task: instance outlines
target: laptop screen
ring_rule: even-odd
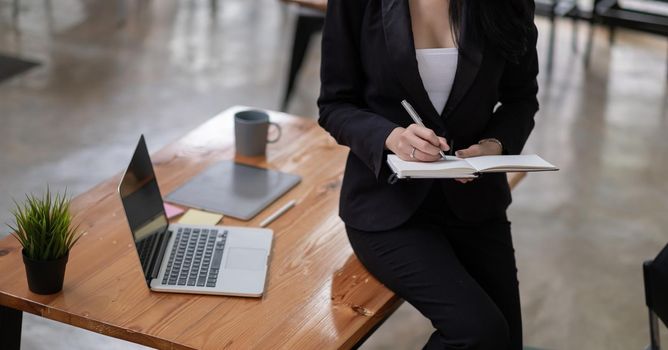
[[[119,191],[128,222],[134,237],[136,245],[155,234],[163,233],[169,224],[165,214],[161,195],[143,135],[142,134],[131,161],[119,186]]]

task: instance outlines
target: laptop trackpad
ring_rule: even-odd
[[[264,270],[266,266],[266,261],[267,255],[265,250],[248,248],[238,248],[234,247],[229,250],[225,268],[230,269],[259,270]]]

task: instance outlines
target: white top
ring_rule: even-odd
[[[441,114],[449,97],[454,81],[458,59],[458,48],[431,48],[429,49],[416,49],[416,56],[419,72],[425,89],[436,111]]]

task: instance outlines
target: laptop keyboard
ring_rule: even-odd
[[[222,255],[226,240],[227,235],[227,231],[220,232],[215,229],[201,229],[179,228],[176,235],[164,276],[162,280],[162,285],[183,286],[215,287],[222,259]],[[217,240],[219,236],[221,240]]]

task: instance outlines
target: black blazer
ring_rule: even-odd
[[[505,174],[486,174],[465,185],[452,180],[414,179],[388,183],[391,172],[386,163],[385,139],[398,126],[406,127],[413,122],[399,103],[406,98],[422,117],[425,125],[440,135],[455,140],[455,149],[466,148],[484,138],[496,138],[502,142],[505,154],[520,153],[534,125],[534,116],[538,109],[537,84],[538,63],[535,47],[537,32],[533,25],[528,51],[516,65],[504,59],[499,52],[467,30],[467,23],[462,23],[458,65],[453,88],[442,115],[438,114],[431,102],[419,76],[411,27],[410,13],[407,0],[329,0],[322,41],[321,92],[318,102],[320,114],[319,123],[341,144],[350,147],[340,198],[340,215],[346,224],[359,230],[376,231],[391,229],[407,221],[423,201],[435,182],[440,183],[451,208],[458,217],[469,222],[504,216],[511,199]]]

